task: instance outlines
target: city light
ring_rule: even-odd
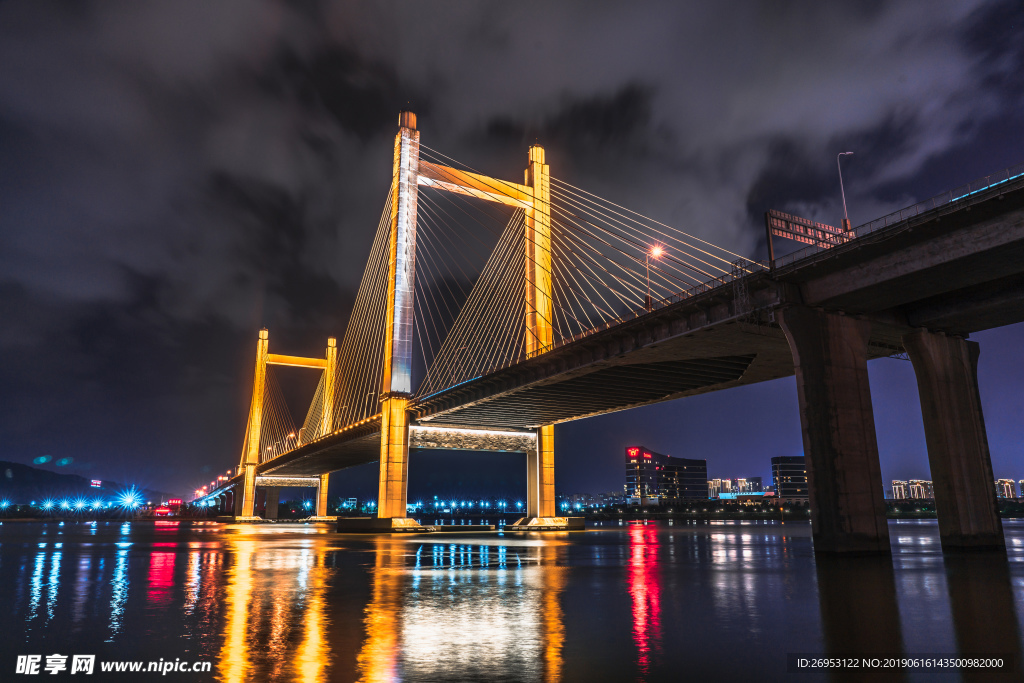
[[[9,500],[3,499],[5,500],[0,500],[0,509],[4,510],[8,508],[10,504]]]
[[[81,510],[86,506],[86,502],[83,499],[79,499],[75,501],[74,506],[76,510]]]
[[[60,506],[62,509],[67,510],[71,508],[71,502],[65,499],[61,501]]]
[[[49,510],[53,508],[54,506],[54,501],[48,499],[43,501],[42,506],[43,510]]]
[[[141,503],[141,497],[133,489],[132,491],[128,491],[122,494],[118,502],[120,506],[129,509],[136,509]],[[96,502],[102,505],[101,500]]]

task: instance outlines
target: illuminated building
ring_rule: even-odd
[[[708,481],[708,497],[714,499],[723,497],[730,498],[739,495],[760,494],[764,493],[762,481],[762,477],[749,477],[747,478],[725,479],[713,479]]]
[[[809,499],[805,460],[804,456],[781,456],[771,458],[773,483],[777,498],[785,499]]]
[[[893,480],[892,485],[893,498],[899,500],[908,499],[908,486],[907,481]]]
[[[1012,479],[1000,479],[995,481],[996,494],[998,498],[1017,498],[1015,483]]]
[[[627,447],[625,454],[626,474],[625,494],[629,502],[643,505],[677,501],[685,499],[706,499],[708,494],[707,467],[706,460],[677,458],[654,452],[642,447]]]
[[[928,480],[910,480],[908,483],[908,490],[910,499],[933,499],[934,495],[933,482]]]

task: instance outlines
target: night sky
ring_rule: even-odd
[[[390,181],[397,112],[407,106],[418,113],[423,142],[487,173],[518,181],[531,143],[544,144],[555,176],[741,254],[765,259],[763,211],[775,207],[838,226],[842,213],[835,157],[840,150],[856,152],[843,160],[849,216],[855,225],[1024,160],[1024,44],[1020,1],[657,3],[565,2],[288,2],[281,0],[60,1],[9,0],[0,4],[0,458],[25,463],[50,455],[49,468],[185,493],[238,462],[250,394],[257,329],[270,328],[272,352],[321,356],[327,335],[342,336]],[[634,443],[677,456],[707,458],[711,477],[770,475],[769,457],[802,452],[795,382],[791,378],[559,426],[557,488],[563,492],[622,490],[624,446]],[[1023,325],[974,334],[982,346],[980,379],[995,476],[1024,479]],[[929,477],[917,389],[910,362],[885,359],[869,365],[884,480]],[[486,483],[523,458],[420,455],[470,468]],[[332,494],[374,493],[374,467],[333,475]],[[316,380],[285,379],[288,396],[310,395]],[[293,407],[299,421],[307,409],[297,397]]]

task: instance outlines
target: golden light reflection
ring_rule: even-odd
[[[233,539],[231,544],[235,556],[235,560],[230,571],[226,593],[227,612],[225,641],[221,653],[219,670],[225,681],[248,681],[250,665],[247,639],[248,623],[248,609],[252,588],[251,560],[255,546],[254,541]]]
[[[330,623],[325,606],[325,595],[329,582],[329,571],[324,560],[326,548],[314,539],[302,539],[297,546],[266,541],[258,537],[266,532],[231,538],[228,548],[234,557],[227,575],[225,632],[219,667],[221,681],[279,680],[316,681],[326,680],[330,659],[325,635]]]
[[[327,626],[324,595],[327,582],[328,569],[324,567],[323,552],[319,551],[311,558],[314,564],[310,567],[306,578],[307,594],[305,606],[303,637],[296,656],[295,669],[295,681],[314,682],[323,680],[326,667],[327,650],[324,638],[324,632]]]
[[[530,680],[559,681],[562,673],[565,626],[560,600],[565,578],[557,560],[563,549],[560,543],[523,541],[456,543],[432,541],[415,543],[394,539],[379,539],[376,543],[376,560],[371,579],[372,594],[364,619],[366,638],[356,660],[361,681],[479,678],[498,672],[511,672]]]
[[[389,539],[379,539],[376,544],[376,558],[372,581],[372,599],[366,610],[365,625],[367,638],[357,657],[357,667],[361,675],[360,680],[369,683],[394,681],[399,678],[397,669],[398,653],[398,619],[402,592],[404,561],[404,549],[391,543]]]

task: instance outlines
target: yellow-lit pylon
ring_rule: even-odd
[[[545,153],[543,147],[535,145],[529,148],[529,164],[525,172],[526,185],[532,189],[533,204],[525,212],[525,248],[526,252],[525,267],[525,347],[527,358],[550,349],[553,341],[552,315],[553,311],[550,194],[550,170],[545,161]]]
[[[416,129],[416,116],[411,112],[401,112],[394,146],[392,207],[389,246],[389,272],[387,297],[384,363],[382,381],[382,423],[379,477],[378,518],[405,519],[407,514],[407,489],[409,442],[408,400],[412,390],[411,379],[413,317],[419,154],[419,133]]]
[[[247,432],[248,438],[244,450],[240,468],[243,475],[243,496],[235,496],[236,504],[234,512],[236,517],[247,518],[253,517],[256,491],[256,468],[259,463],[259,450],[264,403],[269,345],[269,331],[264,328],[259,332],[252,398]]]
[[[324,382],[323,411],[320,431],[321,435],[328,435],[333,431],[334,407],[337,384],[335,375],[337,368],[337,351],[336,338],[330,336],[326,352],[326,364],[324,370]],[[320,518],[327,517],[328,487],[330,473],[322,473],[319,478],[316,517]]]

